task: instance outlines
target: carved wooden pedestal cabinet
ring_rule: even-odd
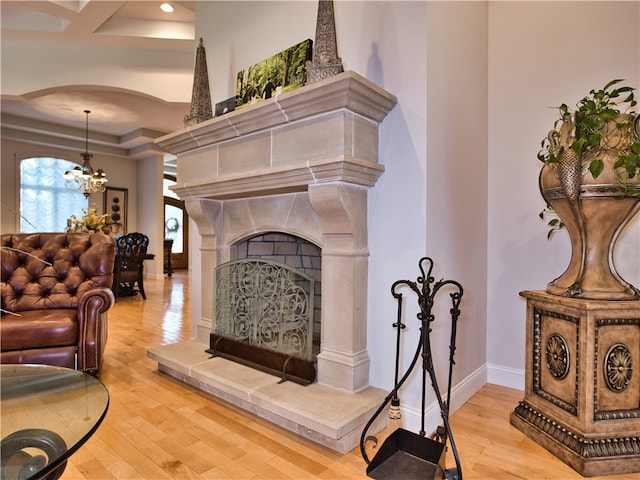
[[[640,301],[600,301],[568,298],[537,291],[525,291],[520,294],[527,299],[525,397],[510,416],[511,424],[584,476],[593,476],[636,472],[640,472]]]

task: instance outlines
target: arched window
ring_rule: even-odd
[[[24,233],[39,232],[58,232],[65,231],[67,227],[67,219],[72,215],[81,216],[82,210],[88,208],[88,200],[80,190],[69,190],[63,177],[65,172],[73,169],[78,164],[63,159],[46,157],[35,157],[22,160],[20,164],[20,232]]]

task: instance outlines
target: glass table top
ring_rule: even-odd
[[[40,365],[0,365],[0,410],[1,414],[0,431],[0,471],[2,479],[56,479],[64,472],[67,460],[96,430],[106,414],[109,403],[109,395],[105,386],[96,378],[78,371],[60,367]]]

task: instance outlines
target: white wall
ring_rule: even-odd
[[[214,104],[235,95],[236,74],[240,71],[302,41],[315,36],[315,2],[303,1],[282,1],[278,2],[266,1],[220,1],[210,2],[202,1],[196,3],[196,38],[202,38],[207,57],[207,63],[212,100]]]
[[[434,275],[458,280],[464,287],[459,324],[454,377],[456,383],[464,378],[458,401],[464,401],[486,382],[486,344],[479,340],[486,338],[487,214],[488,129],[487,114],[488,5],[484,2],[428,2],[427,76],[427,214],[424,226],[427,232],[426,253],[431,254],[439,266]],[[446,358],[449,328],[446,322],[434,333],[441,358]],[[446,298],[441,298],[440,316],[444,320],[448,314],[449,304]]]
[[[155,255],[154,260],[146,260],[144,266],[144,275],[159,278],[163,278],[164,257],[163,242],[154,239],[164,239],[165,235],[164,228],[163,189],[163,155],[155,154],[137,162],[138,172],[138,179],[135,191],[137,199],[139,215],[137,224],[137,231],[147,234],[151,238],[147,253]],[[135,231],[130,229],[129,233]]]
[[[563,103],[572,106],[592,89],[603,87],[610,79],[621,78],[634,87],[640,87],[640,6],[638,1],[604,2],[491,2],[489,6],[489,186],[488,311],[487,361],[495,376],[488,379],[500,383],[515,381],[524,368],[525,302],[517,293],[523,290],[540,290],[565,270],[570,258],[570,243],[565,231],[550,240],[546,240],[547,228],[537,215],[545,207],[536,182],[541,165],[536,156],[542,139],[552,127],[557,115],[556,107]],[[640,223],[637,215],[619,242],[618,255],[617,267],[621,275],[636,286],[640,286]]]

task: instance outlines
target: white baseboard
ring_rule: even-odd
[[[478,390],[487,383],[487,371],[486,366],[482,366],[465,378],[451,389],[451,403],[450,414],[452,414],[471,398]],[[421,427],[421,411],[412,407],[401,406],[402,427],[414,432],[419,432]],[[442,422],[439,404],[435,400],[425,408],[425,431],[429,436]],[[446,400],[446,391],[442,391],[443,400]]]
[[[525,383],[525,374],[524,370],[516,369],[497,365],[487,364],[487,383],[493,384],[519,390],[524,391]]]
[[[452,388],[452,394],[450,414],[454,413],[487,383],[494,384],[523,391],[525,382],[525,375],[523,370],[488,364],[485,364],[469,375]],[[402,417],[401,422],[402,427],[414,432],[419,432],[421,425],[421,411],[415,408],[402,405],[401,410]],[[425,430],[428,435],[435,430],[442,422],[439,405],[434,401],[425,408]],[[443,397],[447,392],[442,392]]]

